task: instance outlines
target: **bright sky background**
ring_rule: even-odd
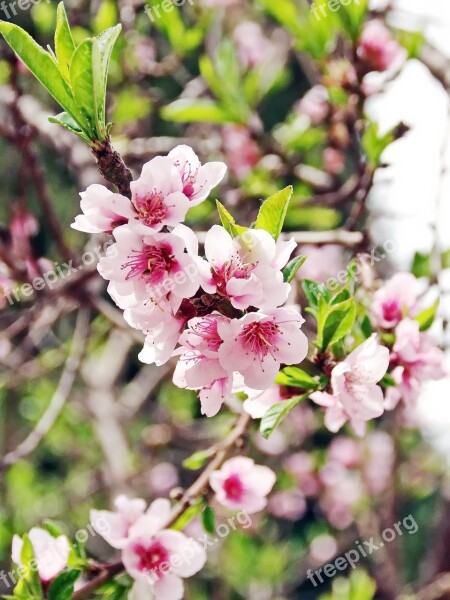
[[[450,97],[420,61],[411,60],[404,67],[399,77],[388,87],[385,93],[372,98],[368,105],[368,114],[378,122],[383,130],[387,130],[401,120],[411,127],[410,134],[390,147],[383,158],[392,165],[379,173],[369,204],[373,220],[371,229],[375,241],[380,244],[387,240],[395,240],[398,250],[389,256],[395,269],[408,269],[415,251],[430,252],[437,238],[442,250],[450,249]],[[448,57],[450,71],[450,0],[394,0],[395,10],[391,18],[391,23],[406,29],[420,29],[424,32],[429,43]],[[418,414],[426,436],[444,455],[450,467],[450,377],[438,382],[432,382],[426,386],[419,403]],[[450,321],[450,270],[442,273],[440,289],[442,314]],[[432,332],[442,341],[442,330],[437,325]],[[450,346],[450,331],[445,342]],[[448,365],[450,370],[450,350]]]

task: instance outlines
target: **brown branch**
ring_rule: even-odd
[[[104,141],[94,141],[91,145],[91,150],[95,157],[97,162],[97,166],[101,175],[108,181],[115,185],[120,193],[129,198],[131,198],[130,184],[133,178],[131,171],[125,164],[121,156],[112,146],[109,137]]]
[[[252,421],[251,417],[245,413],[243,413],[230,433],[221,443],[217,444],[214,457],[197,479],[185,492],[180,500],[173,508],[170,516],[166,523],[163,525],[162,529],[170,528],[196,499],[204,493],[209,484],[209,478],[214,471],[220,468],[231,452],[245,434]],[[90,597],[91,594],[101,586],[123,570],[123,565],[121,561],[117,561],[103,567],[98,575],[86,584],[72,596],[72,600],[83,600]]]

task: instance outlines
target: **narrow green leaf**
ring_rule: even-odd
[[[431,256],[428,254],[424,254],[416,251],[414,258],[411,270],[414,275],[418,278],[423,277],[430,277],[432,273],[431,260]]]
[[[186,510],[171,527],[172,529],[180,531],[184,529],[188,525],[191,520],[200,514],[204,506],[204,498],[199,498],[197,502],[192,505],[188,508]]]
[[[331,306],[325,314],[325,318],[318,321],[318,344],[323,352],[331,345],[336,343],[347,335],[353,326],[356,318],[356,305],[353,299],[351,298],[339,304]]]
[[[215,511],[209,506],[206,506],[202,514],[202,523],[204,528],[206,532],[211,534],[215,533],[216,527]]]
[[[69,570],[61,573],[52,583],[49,589],[48,596],[48,600],[70,600],[73,594],[75,583],[81,573],[79,570]]]
[[[201,450],[196,452],[184,460],[182,464],[184,468],[191,470],[197,470],[203,467],[204,465],[214,452],[214,448],[206,450]]]
[[[322,297],[328,301],[330,297],[329,291],[324,284],[320,284],[311,280],[305,279],[302,282],[302,288],[307,300],[309,304],[313,310],[317,310],[320,298]]]
[[[83,131],[79,125],[67,112],[63,112],[53,117],[49,117],[49,121],[60,125],[77,135],[85,141],[89,143],[89,139]]]
[[[203,122],[217,124],[221,124],[237,122],[240,121],[217,103],[211,100],[186,98],[177,100],[161,109],[161,115],[165,120],[177,122]]]
[[[220,219],[225,230],[233,237],[235,237],[247,231],[247,228],[240,226],[236,224],[234,219],[224,206],[217,200],[216,201],[217,208],[219,215]]]
[[[275,380],[275,383],[282,385],[293,387],[297,387],[309,390],[317,389],[319,386],[318,382],[310,375],[302,369],[295,367],[286,367],[278,374]]]
[[[261,420],[260,429],[261,434],[267,439],[290,412],[302,401],[307,398],[309,394],[298,396],[275,404],[267,411]]]
[[[432,306],[424,310],[414,317],[414,320],[419,323],[420,331],[425,331],[429,329],[433,323],[436,315],[437,310],[439,306],[439,298]]]
[[[286,266],[283,271],[283,277],[285,282],[291,282],[300,268],[304,264],[308,257],[306,255],[302,255],[296,257],[289,262]]]
[[[32,595],[32,598],[36,598],[41,599],[43,596],[41,584],[37,569],[37,565],[32,544],[28,536],[29,535],[23,535],[23,544],[21,554],[21,562],[23,566],[27,567],[27,572],[23,578]]]
[[[55,35],[55,49],[60,73],[70,86],[70,77],[69,66],[75,49],[75,45],[72,36],[70,26],[68,22],[67,16],[63,2],[59,2],[57,9],[57,19]]]
[[[93,56],[93,39],[89,38],[83,41],[77,48],[72,57],[70,65],[70,75],[74,97],[85,117],[85,121],[89,124],[90,139],[95,139],[99,134],[97,125],[98,107],[94,87]]]
[[[263,229],[267,231],[277,240],[282,230],[291,197],[292,197],[293,190],[292,186],[289,186],[269,197],[262,205],[258,214],[255,225],[256,229]]]
[[[13,24],[0,21],[0,32],[11,47],[38,80],[60,105],[63,109],[74,117],[79,123],[85,133],[88,133],[81,111],[77,106],[71,91],[60,72],[58,66],[53,57],[34,41],[32,37],[25,31],[18,26]]]
[[[123,27],[119,24],[106,30],[93,40],[93,61],[94,91],[98,111],[97,118],[99,124],[98,128],[101,129],[100,136],[104,136],[108,133],[102,129],[105,127],[106,115],[106,94],[109,66],[112,52],[122,28]]]

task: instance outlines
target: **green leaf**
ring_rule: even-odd
[[[436,315],[437,310],[439,306],[439,298],[432,306],[424,310],[414,317],[414,320],[418,322],[419,324],[420,331],[425,331],[429,329],[433,323]]]
[[[93,40],[93,62],[94,90],[98,112],[97,116],[102,128],[105,126],[106,116],[106,95],[109,66],[112,52],[118,37],[123,27],[119,24],[106,30]],[[106,133],[101,131],[102,136]]]
[[[88,130],[84,125],[84,120],[81,112],[77,106],[72,93],[60,72],[57,64],[54,58],[40,46],[33,39],[28,33],[16,25],[0,21],[0,32],[7,42],[33,74],[44,87],[63,108],[67,112],[73,116],[79,123],[85,133],[88,134]]]
[[[265,414],[261,420],[260,431],[264,438],[268,439],[276,428],[293,409],[302,401],[307,398],[309,394],[304,394],[306,395],[297,396],[288,400],[279,402],[272,406]]]
[[[282,230],[284,222],[293,191],[292,185],[287,187],[269,197],[262,205],[259,211],[254,228],[263,229],[267,231],[277,240]]]
[[[191,520],[200,514],[204,506],[204,499],[201,497],[192,505],[188,508],[183,513],[172,526],[171,528],[179,531],[184,529],[188,525]]]
[[[413,260],[413,264],[411,270],[414,275],[418,278],[423,277],[430,277],[432,273],[431,262],[431,257],[429,254],[425,254],[418,252],[416,252]]]
[[[296,257],[289,262],[283,270],[283,275],[284,281],[290,283],[293,279],[298,271],[308,258],[306,255],[302,255]]]
[[[23,544],[21,554],[21,564],[28,569],[25,575],[24,573],[23,579],[32,595],[32,598],[36,598],[41,599],[43,596],[41,584],[39,576],[33,547],[28,535],[23,535]]]
[[[49,121],[56,124],[60,125],[77,135],[85,141],[89,143],[89,137],[84,133],[82,129],[74,119],[67,112],[63,112],[53,117],[49,117]]]
[[[329,291],[324,284],[320,284],[311,280],[305,279],[302,282],[302,288],[307,300],[309,304],[313,310],[318,310],[319,301],[322,296],[327,302],[330,298],[330,294]]]
[[[75,45],[72,36],[65,9],[63,2],[59,2],[57,9],[57,19],[55,35],[55,49],[60,73],[70,86],[70,77],[69,66],[75,49]]]
[[[70,600],[73,594],[75,583],[81,573],[79,570],[69,570],[61,573],[52,583],[49,589],[48,596],[48,600]]]
[[[43,524],[45,528],[53,537],[57,538],[66,534],[61,529],[56,523],[49,519],[45,519],[47,520],[44,520]]]
[[[161,115],[163,119],[176,122],[201,122],[217,124],[239,122],[238,119],[217,103],[211,100],[201,99],[186,98],[177,100],[161,109]]]
[[[352,2],[348,5],[341,4],[337,13],[337,14],[350,38],[353,42],[357,41],[360,35],[362,27],[366,19],[369,7],[368,4],[368,0],[358,0],[358,2]]]
[[[323,319],[318,320],[318,345],[323,352],[331,345],[335,344],[346,336],[351,330],[356,318],[356,305],[353,299],[351,298],[338,304],[330,306]]]
[[[211,534],[215,533],[216,527],[215,511],[209,506],[206,506],[202,514],[202,523],[204,528],[206,532]]]
[[[230,213],[226,209],[217,199],[216,202],[217,208],[219,215],[220,219],[225,230],[233,237],[235,237],[247,231],[247,228],[240,226],[236,224],[234,219]]]
[[[72,58],[70,65],[70,75],[74,96],[76,101],[81,108],[85,118],[85,122],[89,124],[90,137],[93,138],[99,136],[99,129],[97,124],[98,110],[97,100],[94,91],[93,52],[94,39],[88,38],[83,41],[77,48]]]
[[[384,151],[395,139],[394,133],[395,131],[395,127],[383,135],[380,134],[380,129],[378,124],[372,121],[366,128],[362,138],[362,146],[367,157],[368,163],[373,167],[378,167],[381,161],[381,158]]]
[[[185,49],[184,42],[186,31],[179,9],[173,2],[167,3],[166,0],[147,0],[149,8],[146,12],[155,27],[167,37],[172,48],[179,53],[183,53]]]
[[[360,326],[361,330],[365,338],[367,339],[372,335],[373,331],[372,325],[370,320],[368,316],[364,315],[365,316],[361,319]]]
[[[286,367],[278,374],[275,380],[276,384],[292,387],[297,387],[308,390],[318,389],[319,383],[310,375],[302,369],[295,367]]]
[[[184,468],[191,470],[197,470],[203,467],[204,465],[213,454],[215,450],[214,448],[209,448],[211,449],[197,451],[190,456],[184,460],[182,464]]]

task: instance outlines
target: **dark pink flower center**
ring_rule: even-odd
[[[222,340],[218,334],[217,323],[216,319],[206,317],[200,321],[196,323],[192,326],[192,332],[196,335],[200,337],[206,344],[208,349],[216,352],[222,343]]]
[[[143,196],[138,196],[132,200],[138,213],[140,220],[148,226],[152,226],[161,223],[167,216],[168,212],[168,208],[165,203],[165,199],[161,192],[155,190]]]
[[[231,259],[219,267],[211,267],[212,277],[217,289],[217,292],[224,295],[226,294],[226,287],[229,280],[233,278],[240,279],[249,279],[251,272],[256,268],[256,263],[245,263],[238,254],[237,254],[229,258]]]
[[[163,278],[171,269],[175,262],[175,259],[169,247],[159,246],[152,246],[144,244],[141,250],[133,250],[134,254],[127,257],[129,260],[121,266],[122,270],[128,269],[126,280],[137,277],[145,279],[154,284],[160,282]]]
[[[223,486],[224,491],[228,499],[238,502],[242,500],[242,498],[244,491],[244,486],[240,478],[237,474],[232,474],[224,481]]]
[[[139,559],[137,567],[141,572],[147,572],[158,571],[163,563],[168,563],[169,559],[169,554],[165,547],[158,541],[154,541],[150,546],[145,546],[141,543],[137,543],[134,547],[134,551],[138,555]]]
[[[263,322],[257,321],[245,326],[239,338],[247,353],[250,353],[256,356],[261,360],[274,350],[279,350],[276,346],[276,341],[279,334],[279,328],[277,324],[272,321],[267,321]]]
[[[394,300],[389,301],[384,303],[382,308],[383,310],[383,316],[386,321],[390,322],[394,322],[396,323],[401,321],[403,317],[402,309],[398,301]]]

